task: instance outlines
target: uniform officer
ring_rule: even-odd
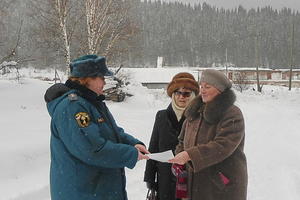
[[[58,84],[48,89],[45,95],[48,110],[51,117],[51,157],[50,178],[51,200],[127,200],[127,196],[125,188],[126,183],[125,178],[124,167],[132,169],[136,164],[138,160],[149,158],[143,154],[149,153],[146,149],[143,143],[125,132],[122,128],[118,127],[112,115],[103,101],[104,100],[103,89],[105,82],[104,76],[109,76],[113,73],[107,69],[105,57],[93,55],[85,55],[71,62],[70,67],[70,71],[71,75],[65,84]]]

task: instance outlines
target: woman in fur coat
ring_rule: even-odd
[[[247,169],[246,158],[244,152],[244,147],[245,129],[243,115],[239,108],[233,104],[237,98],[231,88],[231,83],[227,77],[221,72],[211,69],[203,71],[200,81],[200,95],[195,98],[187,108],[185,113],[186,119],[183,125],[179,138],[179,143],[176,148],[176,156],[168,162],[180,164],[186,164],[188,172],[188,188],[189,198],[193,200],[246,200],[247,192]]]
[[[184,119],[183,112],[186,107],[191,100],[199,93],[199,87],[192,74],[187,73],[183,72],[185,73],[180,73],[174,76],[172,80],[169,84],[167,90],[168,95],[173,99],[167,108],[167,109],[158,111],[156,115],[155,122],[148,150],[152,153],[156,153],[171,150],[175,152],[176,145],[178,144],[178,138]],[[149,189],[155,189],[158,193],[158,198],[161,200],[175,200],[175,190],[176,180],[175,176],[171,173],[171,163],[163,163],[152,160],[148,160],[146,166],[144,181],[146,182]]]

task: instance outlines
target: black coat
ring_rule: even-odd
[[[150,141],[149,148],[150,153],[156,153],[171,150],[175,152],[176,145],[178,144],[178,138],[184,119],[184,115],[178,123],[175,113],[172,108],[171,103],[166,110],[161,110],[157,112],[155,121]],[[147,182],[153,183],[157,182],[158,186],[158,195],[160,200],[175,200],[175,192],[176,180],[175,176],[171,173],[171,163],[165,163],[159,162],[152,160],[148,160],[146,164],[146,168],[144,177],[144,181]]]

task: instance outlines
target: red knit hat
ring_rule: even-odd
[[[199,86],[194,77],[192,74],[186,72],[183,72],[176,74],[173,78],[171,82],[168,84],[167,89],[167,95],[171,97],[174,91],[175,91],[182,87],[192,90],[196,95],[199,93]]]

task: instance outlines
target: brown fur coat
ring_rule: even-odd
[[[247,169],[246,158],[243,151],[244,147],[244,142],[245,132],[244,121],[242,113],[238,107],[234,105],[236,97],[232,90],[228,89],[216,97],[213,101],[206,104],[203,102],[200,96],[196,97],[187,108],[185,114],[186,118],[179,136],[179,143],[176,149],[176,153],[183,151],[187,151],[191,159],[187,165],[189,176],[189,195],[192,200],[246,200],[247,192]],[[224,181],[224,176],[226,180]]]

